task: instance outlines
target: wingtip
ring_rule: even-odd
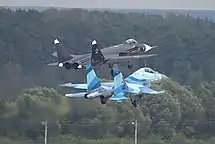
[[[68,83],[60,84],[57,85],[60,87],[69,87],[73,86],[73,83],[69,82]]]
[[[60,43],[58,39],[55,39],[54,41],[54,45],[58,44],[59,43]]]
[[[97,44],[96,40],[93,40],[92,43],[92,45],[96,45]]]

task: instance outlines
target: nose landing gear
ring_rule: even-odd
[[[132,69],[133,67],[132,63],[130,62],[132,61],[128,61],[128,69]]]

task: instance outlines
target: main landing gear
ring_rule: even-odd
[[[135,100],[129,99],[131,100],[131,104],[135,107],[137,107],[137,100]]]
[[[131,104],[135,107],[137,107],[137,101],[138,101],[143,97],[139,96],[140,97],[136,100],[137,99],[133,100],[131,96],[130,94],[130,96]]]
[[[114,64],[108,64],[109,66],[111,76],[114,77],[113,74],[113,70],[112,65]]]
[[[132,63],[130,62],[132,61],[128,61],[128,69],[132,69],[133,67]]]
[[[106,98],[102,95],[101,97],[100,95],[101,104],[106,104],[107,102],[107,98]]]

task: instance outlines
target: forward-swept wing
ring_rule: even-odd
[[[81,55],[70,54],[66,48],[62,45],[58,39],[54,39],[54,48],[58,51],[51,54],[58,58],[58,62],[56,62],[48,64],[50,66],[55,66],[64,67],[68,70],[69,69],[82,69],[87,63],[91,62],[92,66],[98,66],[102,64],[109,63],[119,62],[129,60],[140,59],[148,57],[154,56],[157,54],[145,55],[135,55],[141,52],[146,52],[157,46],[152,47],[146,44],[141,44],[132,39],[130,39],[121,44],[105,48],[100,50],[96,41],[94,40],[92,43],[92,52],[90,53],[85,54]]]

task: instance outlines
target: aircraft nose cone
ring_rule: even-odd
[[[92,43],[92,45],[96,45],[97,44],[96,40],[93,40]]]
[[[145,52],[146,52],[152,49],[152,47],[146,44],[145,43],[143,49],[145,46]]]
[[[58,39],[55,39],[54,41],[54,45],[58,44],[59,43],[60,43]]]

